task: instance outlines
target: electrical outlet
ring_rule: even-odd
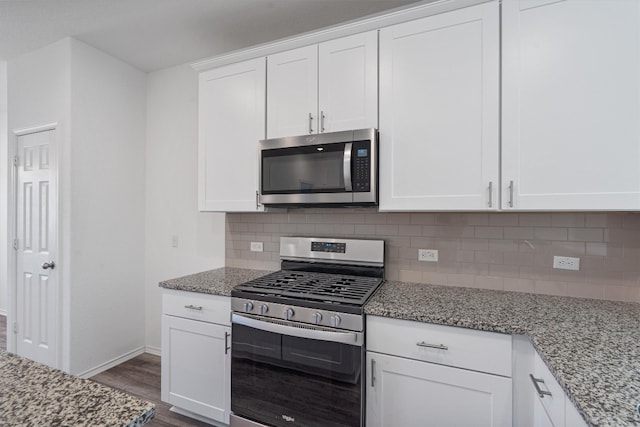
[[[254,252],[263,252],[263,242],[251,242],[250,246],[250,250]]]
[[[554,256],[553,265],[553,269],[561,269],[578,271],[580,268],[580,258],[572,257],[568,257]]]
[[[438,250],[420,249],[418,251],[418,260],[420,261],[437,262],[438,260]]]
[[[177,248],[179,245],[179,239],[178,235],[173,235],[171,240],[171,244],[173,248]]]

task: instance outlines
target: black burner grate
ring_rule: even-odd
[[[237,291],[241,291],[306,300],[358,305],[363,305],[369,297],[381,282],[380,278],[322,273],[293,271],[281,270],[234,287]]]

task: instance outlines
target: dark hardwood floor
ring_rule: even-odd
[[[7,331],[6,316],[0,315],[0,349],[6,350],[7,347],[6,340]]]
[[[170,405],[160,401],[160,382],[161,374],[160,357],[146,353],[90,378],[97,382],[125,392],[156,404],[156,414],[153,420],[147,425],[152,427],[167,426],[177,426],[181,427],[194,426],[209,426],[209,425],[169,411]]]

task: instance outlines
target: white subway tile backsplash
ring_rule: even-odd
[[[568,232],[567,228],[538,227],[534,228],[534,235],[535,239],[540,240],[551,240],[549,241],[558,240],[567,240]]]
[[[277,269],[279,262],[279,240],[281,236],[304,235],[310,236],[384,239],[386,243],[386,270],[388,279],[455,286],[463,286],[592,298],[601,298],[640,302],[640,215],[628,213],[379,213],[374,208],[349,208],[345,209],[296,209],[288,212],[266,213],[230,213],[226,215],[226,265],[246,268]],[[581,269],[577,271],[555,270],[551,268],[554,256],[576,256],[581,258]],[[439,250],[439,262],[431,263],[417,261],[418,248]],[[249,241],[263,241],[264,253],[249,252]]]
[[[551,214],[551,227],[584,227],[585,221],[585,214],[563,213],[557,213],[555,214]]]

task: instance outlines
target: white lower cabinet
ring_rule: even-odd
[[[367,320],[367,403],[366,426],[478,426],[504,427],[512,424],[511,336],[467,329],[371,316]]]
[[[162,337],[162,361],[161,396],[163,401],[172,404],[178,412],[193,416],[200,416],[210,421],[228,424],[230,415],[230,361],[231,329],[229,324],[230,298],[175,291],[163,294]]]
[[[367,363],[371,370],[368,377],[367,400],[367,426],[490,426],[501,427],[511,425],[511,400],[512,390],[511,379],[495,375],[477,372],[372,352],[367,352]]]
[[[586,423],[544,362],[533,347],[528,338],[520,336],[514,338],[514,425],[532,425],[536,427],[586,427]]]

